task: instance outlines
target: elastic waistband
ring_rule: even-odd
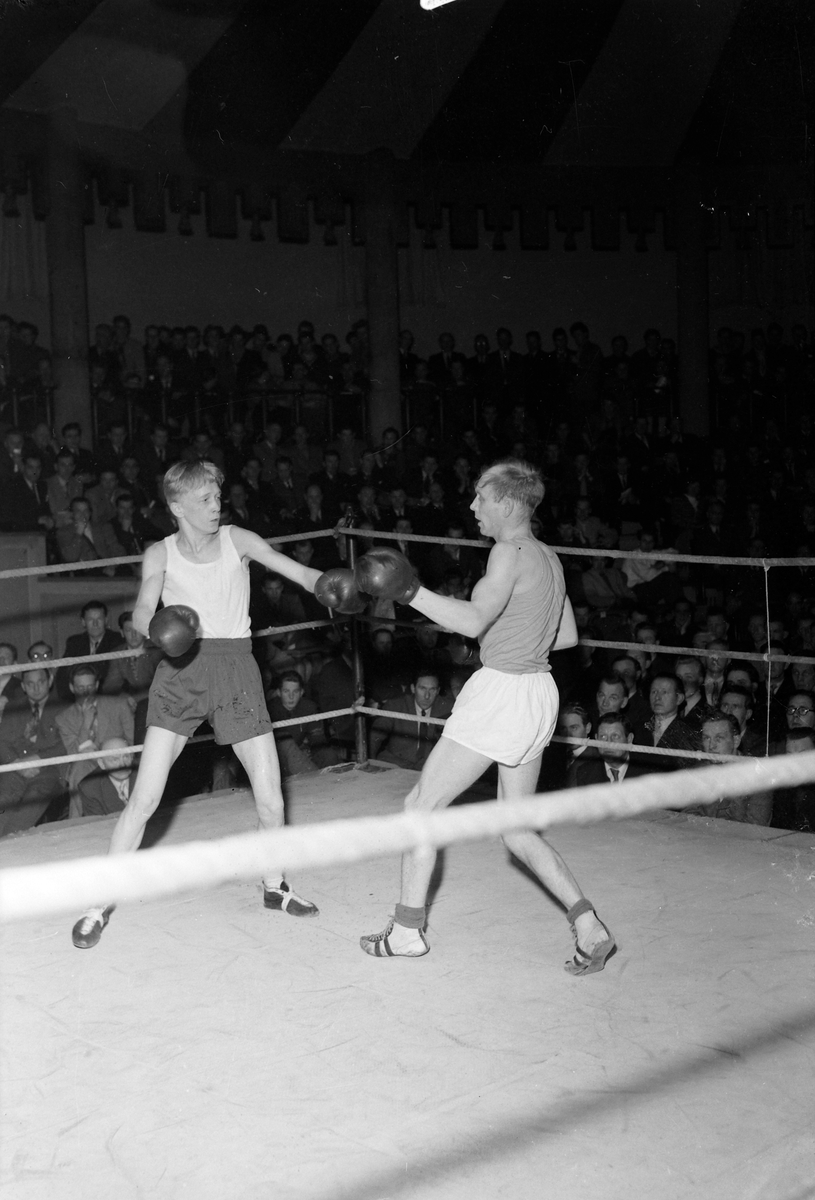
[[[220,654],[241,655],[251,654],[252,646],[252,639],[226,639],[204,638],[198,641],[199,654],[216,655]]]

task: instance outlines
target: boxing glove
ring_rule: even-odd
[[[182,656],[191,648],[198,635],[199,615],[192,609],[183,605],[170,605],[156,612],[149,624],[149,639],[168,656],[173,658]]]
[[[371,597],[362,594],[356,584],[354,574],[349,568],[332,568],[321,575],[316,582],[314,590],[315,598],[326,607],[342,614],[354,614],[363,612]]]
[[[391,600],[405,605],[410,604],[421,585],[408,559],[399,551],[384,546],[374,548],[359,559],[355,565],[354,576],[358,588],[372,596]]]

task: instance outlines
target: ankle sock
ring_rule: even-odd
[[[411,907],[403,905],[400,903],[396,905],[394,917],[396,923],[408,928],[415,929],[422,929],[426,921],[426,909],[424,906],[420,907]]]

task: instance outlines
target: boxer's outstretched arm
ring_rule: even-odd
[[[141,584],[132,617],[134,628],[145,637],[149,637],[149,628],[150,622],[156,611],[163,588],[166,566],[166,549],[162,540],[153,544],[146,549],[143,555]]]
[[[236,526],[231,526],[231,535],[236,549],[241,556],[258,562],[275,572],[297,583],[307,591],[313,593],[316,582],[322,573],[315,569],[307,567],[268,545],[265,540],[253,532]]]
[[[447,630],[472,638],[478,637],[496,620],[508,603],[517,579],[518,565],[518,555],[514,544],[499,542],[492,549],[489,556],[486,573],[475,585],[469,602],[436,594],[421,586],[410,603],[416,609]]]

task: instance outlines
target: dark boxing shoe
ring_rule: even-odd
[[[319,908],[312,903],[299,897],[284,880],[279,887],[271,888],[264,887],[263,896],[264,907],[274,910],[281,911],[293,916],[302,917],[313,917],[319,914]]]

